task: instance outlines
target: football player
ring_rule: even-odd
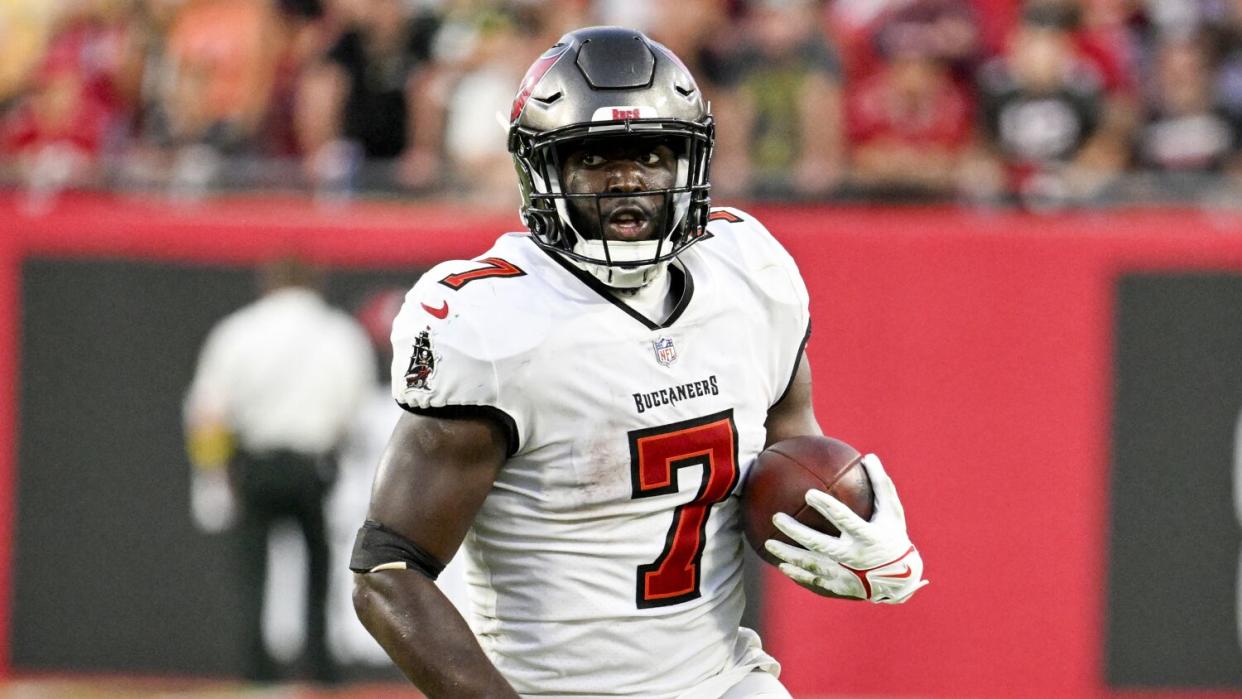
[[[355,604],[362,621],[409,678],[429,696],[631,696],[654,697],[788,696],[755,632],[738,626],[744,606],[739,486],[759,450],[784,438],[822,433],[812,411],[810,370],[803,351],[809,330],[808,295],[794,262],[762,225],[740,210],[710,207],[708,169],[713,143],[713,120],[692,76],[668,49],[631,30],[604,26],[570,32],[531,66],[512,105],[509,142],[524,199],[522,215],[529,232],[505,234],[480,257],[436,265],[412,288],[394,325],[393,395],[405,410],[378,470],[367,520],[357,538],[351,568],[356,571]],[[876,494],[878,515],[865,522],[827,495],[812,490],[807,499],[846,534],[830,538],[778,514],[778,525],[802,546],[769,545],[791,578],[823,594],[901,603],[922,585],[922,561],[909,540],[897,495],[877,458],[864,460]],[[464,541],[472,610],[467,624],[431,582]]]

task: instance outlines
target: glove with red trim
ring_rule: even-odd
[[[820,490],[812,489],[806,493],[806,502],[836,526],[842,532],[837,538],[806,526],[784,513],[774,514],[773,521],[777,528],[802,546],[794,546],[772,539],[765,541],[766,550],[781,560],[780,570],[797,583],[820,594],[864,599],[878,603],[898,604],[906,601],[929,581],[922,579],[924,561],[908,537],[904,511],[891,478],[886,473],[878,457],[870,453],[861,460],[874,490],[875,511],[870,521],[865,521],[837,499]]]

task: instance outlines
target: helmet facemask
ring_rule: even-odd
[[[703,123],[659,118],[613,120],[576,124],[540,133],[527,133],[518,126],[510,136],[525,201],[523,217],[539,245],[557,251],[609,286],[622,289],[640,287],[657,277],[675,256],[703,237],[709,206],[708,166],[713,142],[713,126],[709,115]],[[612,140],[633,148],[641,140],[670,146],[675,162],[672,186],[635,191],[567,192],[562,180],[566,155],[581,147],[608,144]],[[648,223],[655,228],[643,240],[621,240],[605,235],[607,212],[616,208],[609,199],[631,199],[631,207],[657,216]]]

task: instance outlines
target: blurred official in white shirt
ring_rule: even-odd
[[[337,676],[325,640],[325,606],[330,568],[323,504],[337,471],[336,452],[373,381],[376,365],[366,334],[351,316],[328,305],[319,294],[317,272],[299,261],[284,258],[265,267],[262,276],[263,294],[258,300],[224,318],[207,336],[185,404],[185,425],[189,455],[194,466],[191,497],[194,520],[207,531],[220,531],[236,524],[242,563],[246,620],[247,678],[261,682],[277,679],[275,664],[264,645],[261,624],[267,568],[268,537],[274,523],[290,520],[300,528],[305,539],[308,565],[305,658],[313,679],[331,683]]]

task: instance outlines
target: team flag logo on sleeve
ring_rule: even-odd
[[[405,374],[406,389],[430,390],[429,382],[435,372],[436,362],[430,339],[430,329],[428,326],[416,336],[409,365]]]

